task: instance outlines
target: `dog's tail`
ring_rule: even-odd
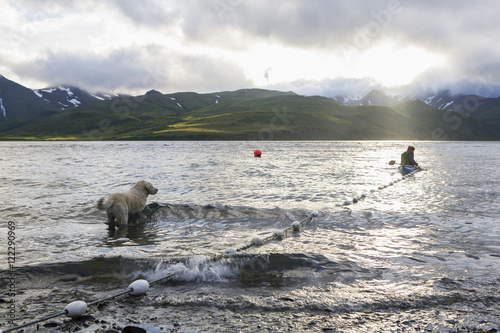
[[[106,210],[110,208],[114,203],[114,201],[112,200],[107,200],[105,203],[105,199],[104,197],[100,199],[99,200],[97,203],[97,208],[101,210]]]

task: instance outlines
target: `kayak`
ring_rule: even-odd
[[[398,168],[399,172],[403,174],[404,175],[414,172],[420,169],[418,168],[420,167],[411,165],[403,164],[405,165],[400,165]]]

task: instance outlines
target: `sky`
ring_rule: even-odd
[[[189,91],[203,93],[252,88],[276,89],[306,95],[339,96],[362,96],[373,89],[383,89],[387,94],[423,95],[448,89],[453,93],[474,94],[487,97],[500,97],[500,21],[500,0],[452,0],[200,0],[0,0],[0,74],[11,80],[33,89],[64,85],[76,86],[94,92],[108,92],[139,95],[153,89],[166,93]]]

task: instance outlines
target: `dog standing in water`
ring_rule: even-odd
[[[159,191],[151,183],[141,180],[132,187],[129,191],[122,193],[112,193],[106,200],[104,197],[99,200],[96,207],[101,210],[106,210],[109,224],[112,226],[117,222],[119,226],[127,226],[129,216],[140,212],[145,208],[148,196],[150,195],[154,195]]]

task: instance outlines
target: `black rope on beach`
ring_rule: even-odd
[[[88,302],[88,306],[90,306],[101,303],[102,302],[112,299],[125,294],[130,293],[134,290],[131,289],[129,289],[127,290],[114,295],[89,303]]]
[[[162,278],[155,280],[149,283],[150,286],[157,285],[155,284],[160,284],[170,280],[173,280],[175,276],[175,273],[171,273],[166,276]]]
[[[33,321],[11,328],[5,330],[1,330],[2,333],[9,332],[39,323],[55,318],[60,316],[65,315],[73,317],[77,317],[84,313],[79,314],[82,311],[77,311],[78,315],[74,316],[71,314],[74,309],[70,308],[71,304],[76,303],[74,302],[68,305],[65,310],[59,313],[55,314]],[[134,292],[134,288],[130,288],[124,291],[123,291],[111,296],[86,304],[83,312],[87,311],[87,306],[95,305],[100,303],[117,297],[126,294]],[[78,303],[82,301],[77,301]]]
[[[29,326],[49,320],[63,315],[71,315],[70,310],[65,309],[64,311],[30,322],[11,328],[5,330],[1,330],[2,333],[9,332],[23,328]],[[109,300],[128,293],[132,292],[134,290],[129,288],[129,289],[103,299],[98,300],[90,303],[88,303],[88,306],[94,305],[100,303],[104,301]]]
[[[67,313],[64,311],[59,313],[53,315],[42,318],[38,320],[27,323],[11,328],[5,330],[1,330],[2,333],[5,332],[9,332],[23,328],[29,326],[45,321],[63,315]]]

